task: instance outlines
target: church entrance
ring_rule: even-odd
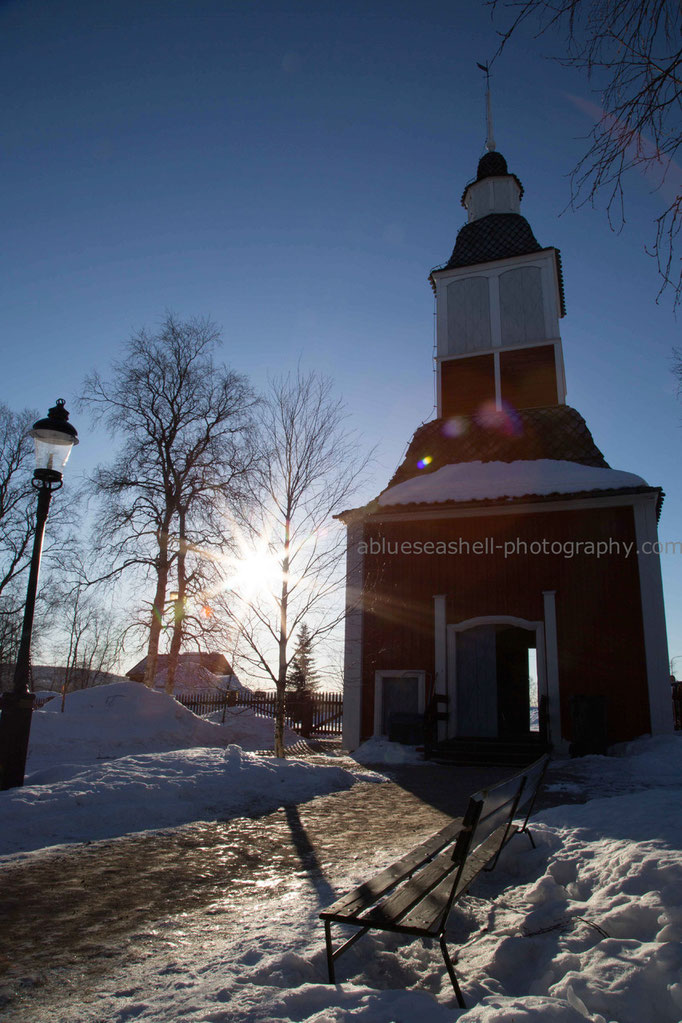
[[[517,625],[507,619],[466,626],[449,626],[449,654],[450,736],[496,738],[508,740],[524,740],[539,732],[537,628],[535,623]]]

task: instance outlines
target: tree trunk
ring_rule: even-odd
[[[276,757],[285,757],[284,741],[285,694],[287,681],[287,623],[288,601],[288,583],[290,536],[290,520],[288,515],[285,524],[285,531],[282,566],[282,579],[280,613],[278,674],[276,695],[275,718],[274,751]]]
[[[167,675],[165,687],[166,694],[174,695],[174,681],[183,637],[185,610],[186,580],[186,511],[183,507],[179,511],[179,545],[177,561],[178,597],[174,607],[174,620],[172,637],[169,653]]]
[[[285,757],[284,738],[285,710],[285,689],[278,684],[276,691],[275,722],[274,751],[276,757]]]
[[[169,568],[168,547],[168,531],[165,529],[159,533],[159,557],[157,565],[157,587],[152,609],[144,684],[150,688],[154,687],[157,665],[160,636],[163,623]]]

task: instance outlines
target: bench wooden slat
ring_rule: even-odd
[[[320,914],[323,919],[334,919],[341,923],[344,918],[355,918],[384,895],[403,881],[430,860],[444,848],[452,843],[462,828],[462,819],[456,819],[451,823],[376,875],[347,893]]]
[[[425,936],[436,935],[441,931],[442,917],[447,908],[454,881],[452,875],[443,879],[431,892],[400,920],[400,926],[424,932]],[[471,884],[478,876],[497,850],[507,827],[503,826],[490,836],[469,855],[457,883],[453,898],[453,902],[463,895]]]
[[[422,898],[445,878],[453,875],[459,866],[452,858],[451,849],[447,849],[422,868],[414,879],[406,881],[384,900],[358,917],[359,923],[370,923],[374,926],[392,926]]]

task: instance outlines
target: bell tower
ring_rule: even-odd
[[[565,404],[566,392],[559,320],[565,313],[560,255],[555,247],[544,248],[538,243],[527,220],[519,212],[524,188],[516,175],[508,172],[505,158],[492,148],[479,160],[476,178],[465,187],[461,202],[467,212],[467,223],[459,230],[450,260],[429,275],[436,297],[437,339],[438,417],[475,416],[480,409],[528,409]]]

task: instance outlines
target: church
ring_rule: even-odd
[[[523,757],[535,744],[561,752],[593,752],[640,735],[673,729],[662,583],[656,544],[663,492],[636,475],[610,467],[580,413],[567,404],[560,322],[566,311],[560,251],[540,245],[520,209],[524,186],[490,141],[461,199],[467,215],[448,261],[429,275],[436,302],[437,417],[415,431],[404,459],[387,486],[372,502],[338,516],[347,527],[347,576],[343,746],[351,750],[373,735],[425,742],[442,751],[518,749]]]

